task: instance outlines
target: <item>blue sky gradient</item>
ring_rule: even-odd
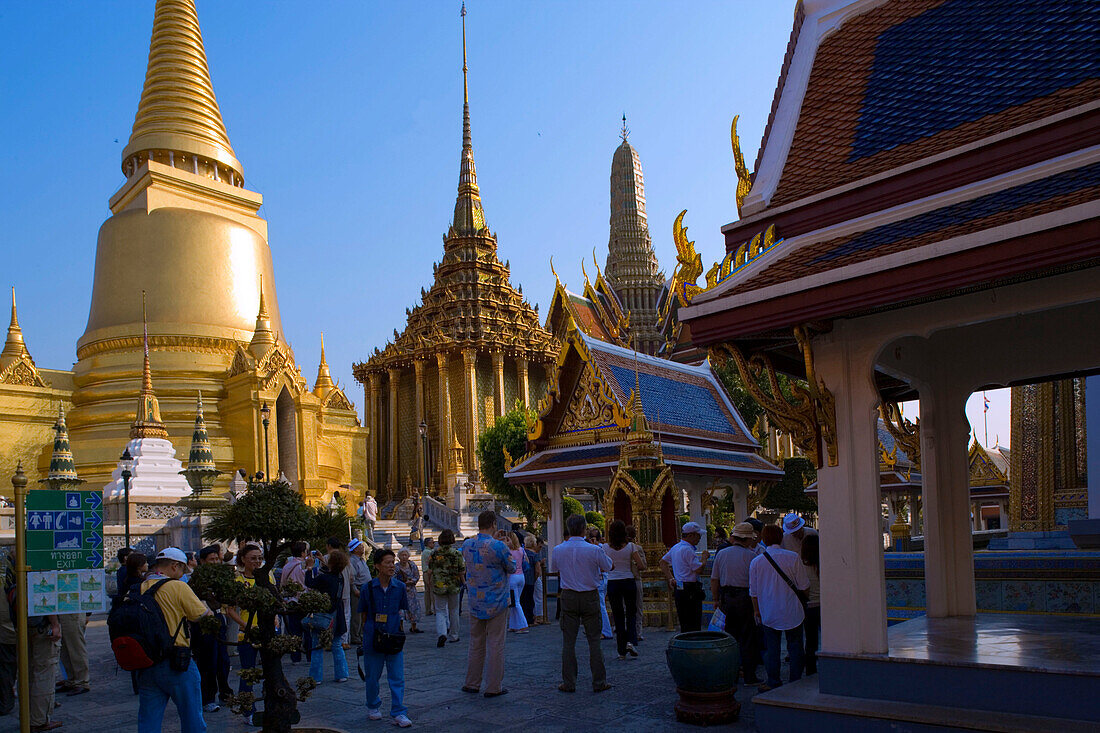
[[[322,330],[332,371],[361,410],[363,393],[351,376],[351,365],[386,343],[431,279],[454,208],[461,139],[461,29],[458,3],[197,1],[216,96],[248,188],[263,194],[284,329],[305,375],[313,383]],[[720,227],[735,219],[733,162],[728,135],[731,118],[739,113],[742,147],[750,167],[756,155],[791,28],[794,2],[499,2],[471,0],[467,16],[473,144],[487,223],[499,236],[499,257],[511,263],[512,279],[544,316],[553,288],[548,256],[568,286],[581,286],[580,259],[606,259],[610,166],[624,110],[645,174],[650,231],[666,276],[675,264],[671,224],[680,209],[706,262],[724,253]],[[28,346],[40,367],[69,368],[86,323],[98,228],[109,214],[106,201],[124,181],[119,166],[143,84],[154,2],[99,0],[93,3],[7,2],[0,6],[0,116],[0,205],[7,280],[18,287],[21,320]]]

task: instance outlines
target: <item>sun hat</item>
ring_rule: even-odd
[[[785,534],[791,534],[803,528],[806,523],[803,518],[792,512],[788,514],[783,518],[782,527]]]
[[[755,539],[755,531],[752,525],[747,522],[736,524],[732,531],[731,536],[744,539]]]
[[[183,551],[175,547],[169,547],[160,551],[156,556],[155,561],[159,561],[163,559],[170,560],[186,564],[187,562],[187,557]]]
[[[686,522],[681,529],[681,535],[694,533],[702,535],[704,532],[700,524],[693,522]]]

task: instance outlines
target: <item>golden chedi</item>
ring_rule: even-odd
[[[311,391],[282,333],[266,221],[257,214],[263,196],[245,188],[244,169],[234,154],[214,93],[193,0],[157,0],[145,82],[131,134],[120,161],[126,180],[109,201],[111,215],[99,231],[92,298],[86,330],[78,342],[69,426],[83,476],[93,485],[108,483],[134,420],[134,398],[142,388],[142,290],[148,293],[149,365],[156,381],[163,426],[180,451],[188,446],[197,391],[202,396],[213,455],[221,475],[216,491],[221,491],[238,468],[251,472],[269,467],[272,476],[282,472],[312,501],[326,500],[341,484],[361,485],[365,477],[365,437],[352,404],[330,378]],[[269,430],[264,430],[261,408],[266,403],[271,410]]]

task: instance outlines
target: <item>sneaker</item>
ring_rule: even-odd
[[[347,677],[343,677],[334,680],[335,683],[343,683],[347,682],[349,678]]]
[[[378,709],[368,709],[368,719],[373,720],[382,720],[382,713],[380,708]]]
[[[626,656],[624,655],[618,655],[617,658],[617,660],[621,661],[625,661],[626,660]]]
[[[220,705],[214,702],[213,702],[203,705],[203,711],[209,713],[215,712],[220,710]]]
[[[634,658],[638,657],[638,653],[635,647],[631,643],[627,643],[626,648],[627,654]]]
[[[407,716],[403,714],[398,715],[393,717],[393,724],[401,728],[406,728],[412,726],[412,722]]]
[[[446,635],[439,635],[437,642],[437,648],[441,648],[445,646],[447,639]]]

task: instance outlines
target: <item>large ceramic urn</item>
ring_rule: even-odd
[[[740,651],[736,640],[728,633],[711,631],[698,631],[678,634],[671,639],[666,650],[667,664],[677,688],[679,699],[675,706],[677,721],[700,725],[713,725],[736,720],[741,706],[735,699],[737,674],[740,668]]]

